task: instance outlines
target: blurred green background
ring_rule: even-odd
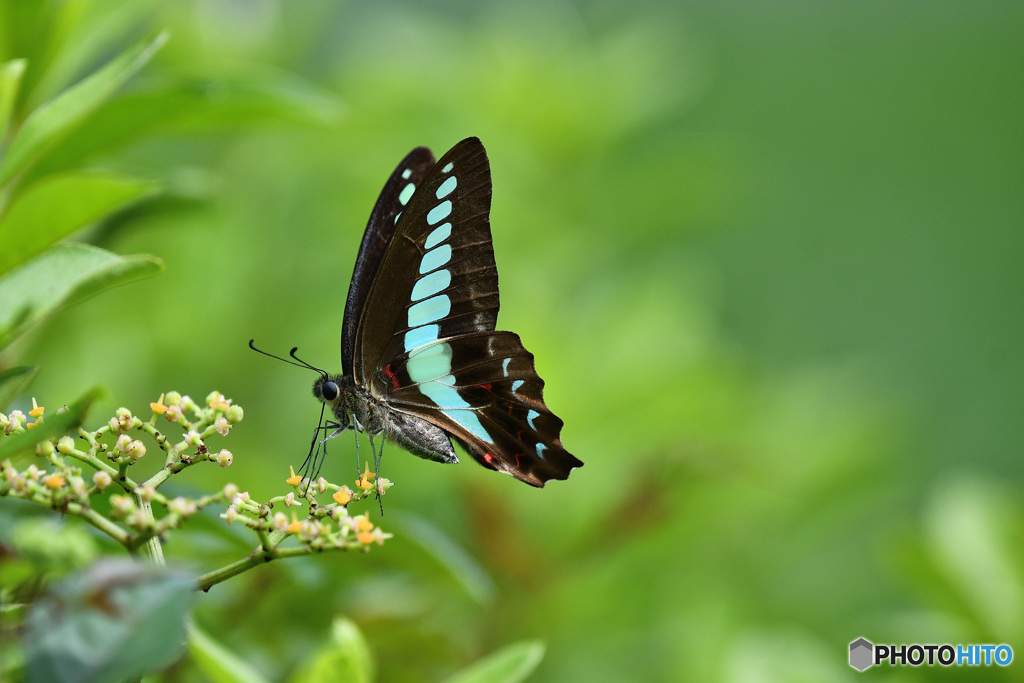
[[[381,473],[394,481],[381,523],[397,537],[369,555],[325,556],[275,563],[218,586],[197,601],[196,619],[209,633],[274,679],[283,679],[323,641],[336,614],[353,618],[368,639],[382,681],[434,681],[511,642],[536,638],[548,646],[534,680],[856,680],[846,661],[848,642],[1005,643],[1024,648],[1024,413],[1024,77],[1024,6],[1016,2],[520,2],[287,2],[276,0],[123,3],[76,0],[25,13],[2,34],[3,58],[29,57],[23,112],[156,28],[169,28],[172,38],[154,60],[67,142],[81,164],[163,181],[165,193],[80,236],[119,254],[152,253],[168,264],[163,275],[103,295],[54,317],[0,359],[42,365],[30,394],[47,406],[69,402],[97,383],[111,392],[99,415],[122,404],[139,411],[171,388],[199,399],[216,388],[244,407],[247,417],[226,443],[236,456],[230,471],[189,470],[187,485],[209,491],[230,480],[262,499],[284,492],[288,466],[301,464],[318,413],[309,374],[248,351],[247,339],[337,371],[344,299],[361,234],[377,193],[398,161],[417,144],[441,153],[466,135],[480,136],[489,151],[494,183],[492,226],[502,289],[500,328],[516,330],[536,357],[548,405],[566,421],[562,440],[587,466],[539,491],[464,461],[449,468],[387,448]],[[174,535],[167,558],[206,571],[236,558],[244,547],[198,530]],[[264,107],[210,85],[230,76],[244,95],[247,74],[267,74],[290,106]],[[335,440],[324,474],[334,482],[353,478],[353,443]],[[140,111],[132,100],[171,84],[179,105]],[[917,681],[953,672],[907,667],[864,674]],[[1020,679],[1014,666],[952,674]],[[168,676],[193,681],[187,660]]]

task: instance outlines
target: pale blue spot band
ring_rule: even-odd
[[[399,196],[399,200],[402,205],[406,205],[411,198],[414,193],[415,189],[415,185],[412,183],[408,183],[401,192]]]
[[[428,395],[424,387],[430,385],[435,380],[450,374],[452,353],[450,345],[446,343],[437,343],[422,347],[410,352],[407,368],[411,379],[416,383],[421,385],[421,391]]]
[[[419,270],[419,274],[425,274],[434,270],[446,264],[450,261],[452,253],[450,245],[444,244],[426,253],[421,262]]]
[[[425,300],[411,306],[408,311],[408,323],[410,328],[414,328],[432,322],[442,319],[450,313],[451,307],[451,301],[447,295],[439,295]]]
[[[411,301],[417,301],[435,295],[441,292],[451,284],[451,273],[447,270],[436,270],[418,280],[413,289],[411,295]]]
[[[439,324],[433,324],[414,328],[406,332],[404,338],[404,347],[407,352],[430,343],[438,340],[439,328]]]
[[[491,442],[491,437],[474,411],[467,409],[471,406],[459,394],[457,389],[453,386],[456,380],[451,373],[452,350],[449,344],[442,342],[425,347],[415,355],[411,354],[408,364],[409,377],[419,385],[420,391],[437,405],[444,414],[476,437],[486,442]]]
[[[446,222],[434,229],[428,236],[425,242],[424,247],[429,250],[447,239],[451,234],[452,224]]]
[[[427,216],[427,222],[431,225],[435,225],[449,216],[452,210],[452,202],[449,200],[445,200],[431,210]]]
[[[436,195],[437,199],[443,199],[453,192],[457,185],[457,180],[455,176],[451,176],[437,188]]]

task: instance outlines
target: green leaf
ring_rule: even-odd
[[[504,647],[478,661],[449,678],[446,683],[517,683],[524,680],[535,671],[543,658],[546,645],[537,641],[522,641]]]
[[[149,566],[126,560],[105,560],[63,581],[29,611],[24,642],[27,665],[26,681],[117,681],[168,666],[180,656],[185,636],[185,620],[194,592],[194,576],[184,572]]]
[[[72,83],[83,71],[82,65],[94,64],[117,51],[128,36],[135,36],[139,26],[145,26],[154,16],[154,6],[161,0],[134,0],[128,3],[115,0],[91,0],[87,3],[79,2],[51,3],[55,17],[48,19],[45,24],[52,37],[48,61],[33,85],[30,100],[34,107],[51,98]],[[74,11],[73,4],[83,11]]]
[[[246,65],[234,68],[227,74],[184,76],[164,89],[133,92],[117,97],[104,106],[103,115],[86,121],[65,144],[55,149],[40,165],[43,169],[51,171],[76,165],[98,154],[106,154],[152,136],[214,130],[237,131],[244,127],[291,122],[304,126],[334,124],[341,116],[345,106],[334,94],[292,74],[277,70]]]
[[[111,173],[91,172],[76,172],[49,176],[28,187],[15,198],[6,214],[0,218],[0,243],[4,244],[4,250],[0,254],[0,274],[7,272],[15,265],[40,252],[55,242],[119,209],[156,191],[159,184]]]
[[[10,272],[0,277],[0,349],[4,348],[31,325],[63,308],[74,304],[102,290],[154,275],[164,269],[160,259],[144,255],[122,257],[98,248],[85,245],[68,243],[56,245]]]
[[[266,680],[243,659],[220,644],[191,622],[188,627],[188,650],[192,659],[206,678],[214,683],[260,683]]]
[[[374,678],[374,664],[370,648],[358,627],[351,619],[339,617],[333,621],[330,642],[325,645],[308,661],[297,670],[290,679],[293,683],[300,683],[304,681],[321,681],[336,680],[357,683],[368,683]]]
[[[38,366],[17,366],[6,370],[0,373],[0,411],[4,410],[7,405],[17,396],[21,394],[35,376],[38,370]]]
[[[0,439],[0,461],[18,454],[28,452],[34,452],[36,444],[48,439],[59,437],[78,427],[83,422],[85,414],[93,403],[104,393],[98,388],[93,388],[64,412],[58,413],[55,407],[50,409],[50,414],[35,427],[18,434],[13,434]]]
[[[142,41],[113,59],[103,67],[34,111],[21,127],[0,164],[0,185],[28,167],[51,146],[89,116],[122,85],[132,75],[146,63],[167,40],[167,33],[160,33],[153,38]]]
[[[10,122],[27,62],[23,59],[16,59],[0,65],[0,142],[2,142]]]

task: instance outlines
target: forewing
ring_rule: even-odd
[[[352,375],[356,329],[372,284],[388,245],[394,234],[401,214],[435,163],[431,151],[424,147],[418,147],[408,154],[393,172],[381,192],[370,216],[359,250],[345,308],[342,336],[342,367],[345,375]]]
[[[393,359],[413,349],[439,339],[470,333],[494,330],[499,305],[498,286],[488,217],[491,198],[490,170],[484,147],[477,138],[466,138],[451,149],[429,171],[402,212],[366,296],[355,333],[354,376],[358,385],[367,386],[368,377]]]
[[[386,385],[389,406],[416,415],[442,428],[460,441],[471,455],[484,466],[507,473],[533,486],[542,486],[549,479],[566,479],[572,469],[584,464],[565,450],[559,440],[563,422],[548,409],[543,399],[543,380],[536,374],[532,355],[522,345],[518,336],[510,332],[488,332],[446,338],[403,354],[377,372],[373,379],[374,384]]]

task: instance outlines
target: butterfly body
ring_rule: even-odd
[[[495,330],[500,297],[489,223],[491,192],[490,171],[485,151],[478,138],[466,138],[436,162],[427,148],[416,148],[395,169],[378,198],[362,240],[346,304],[342,333],[342,375],[320,376],[312,393],[332,411],[331,438],[350,428],[373,435],[382,434],[417,456],[441,462],[459,462],[450,440],[455,439],[482,465],[511,475],[536,487],[551,479],[565,479],[573,468],[584,464],[561,447],[561,420],[546,407],[542,395],[543,382],[534,369],[533,358],[514,333]]]
[[[332,425],[336,430],[332,435],[340,433],[349,428],[371,435],[383,434],[409,452],[426,459],[448,463],[457,463],[458,459],[448,437],[443,430],[427,421],[390,408],[386,402],[357,386],[351,376],[336,375],[318,378],[313,387],[314,396],[331,407],[335,420]]]

